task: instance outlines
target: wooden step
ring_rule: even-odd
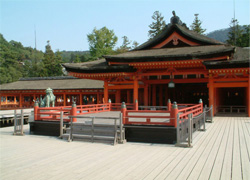
[[[73,141],[77,141],[92,142],[106,143],[110,144],[114,144],[114,138],[115,140],[114,136],[93,136],[93,137],[92,139],[92,135],[88,135],[76,134],[72,134],[73,138]],[[69,138],[69,134],[63,134],[63,139],[68,140]]]

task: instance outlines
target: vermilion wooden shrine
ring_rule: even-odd
[[[188,29],[185,24],[180,21],[179,17],[173,16],[171,19],[171,23],[166,26],[162,33],[131,51],[116,55],[105,55],[104,59],[91,62],[75,64],[63,64],[70,75],[78,78],[98,80],[104,81],[104,100],[106,104],[110,96],[109,90],[116,90],[115,102],[118,103],[124,101],[128,103],[134,102],[138,100],[140,105],[149,106],[147,105],[157,106],[167,105],[167,100],[176,101],[182,103],[197,103],[199,99],[203,99],[204,104],[213,105],[213,113],[226,111],[231,112],[240,112],[247,113],[250,118],[250,108],[249,49],[240,48],[225,44],[196,33]]]
[[[53,89],[53,92],[56,97],[55,106],[72,106],[72,99],[73,97],[78,105],[90,104],[103,103],[103,81],[95,81],[91,80],[79,79],[72,77],[64,76],[62,77],[47,77],[23,78],[18,81],[11,83],[0,85],[0,97],[1,95],[0,109],[5,109],[28,108],[33,108],[35,100],[39,100],[41,95],[43,98],[45,94],[45,90],[49,87]],[[115,91],[110,91],[111,98],[115,98]]]

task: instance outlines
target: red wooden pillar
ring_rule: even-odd
[[[248,117],[250,117],[250,80],[249,78],[248,87],[246,88],[247,90],[247,97],[246,95],[247,99],[247,105]]]
[[[156,85],[154,84],[152,88],[152,106],[156,106]]]
[[[148,91],[148,87],[147,83],[144,87],[144,106],[148,106],[149,105],[148,102],[149,102],[148,99],[148,93],[149,89]]]
[[[148,89],[149,93],[148,91],[149,95],[149,100],[148,98],[149,102],[148,100],[148,105],[151,105],[151,98],[152,94],[151,96],[152,92],[152,87],[151,86],[153,85],[149,85],[149,91]]]
[[[120,101],[121,97],[121,90],[117,89],[116,92],[115,101],[116,103],[120,103],[121,99]]]
[[[108,103],[108,81],[104,81],[104,103]]]
[[[130,90],[127,90],[127,103],[130,103]]]
[[[82,93],[80,93],[80,101],[79,102],[81,106],[82,104]]]
[[[159,87],[159,106],[163,106],[163,87],[161,84]]]
[[[22,108],[22,94],[20,92],[19,99],[19,107]]]
[[[66,101],[67,101],[66,97],[66,93],[64,93],[63,96],[63,106],[66,106]]]
[[[136,79],[134,79],[134,83],[133,94],[133,103],[135,103],[135,100],[138,100],[138,80]]]
[[[99,104],[99,91],[96,95],[97,99],[96,100],[97,104]]]
[[[165,95],[165,103],[167,106],[168,102],[168,85],[166,85],[166,88],[164,93]]]
[[[214,84],[213,79],[209,79],[208,87],[209,89],[209,108],[212,104],[213,106],[213,116],[215,114],[214,99]]]

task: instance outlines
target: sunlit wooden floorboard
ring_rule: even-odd
[[[207,123],[207,129],[205,132],[199,131],[194,133],[193,138],[193,148],[181,148],[173,145],[138,143],[132,143],[120,144],[113,146],[108,144],[79,142],[76,141],[70,142],[53,137],[29,135],[29,126],[25,124],[25,136],[13,136],[13,127],[0,128],[0,179],[17,179],[21,180],[34,179],[38,180],[61,179],[137,179],[211,179],[250,179],[250,118],[244,117],[214,117],[214,123]],[[108,113],[103,114],[108,116]]]

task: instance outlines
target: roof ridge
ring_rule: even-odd
[[[77,79],[76,77],[70,76],[52,76],[50,77],[24,77],[19,79],[19,81],[26,81],[41,80],[56,80],[71,79]]]

